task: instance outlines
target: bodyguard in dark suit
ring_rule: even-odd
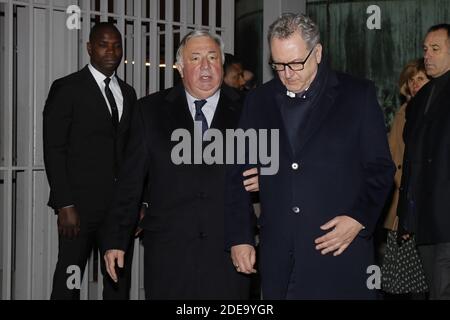
[[[240,125],[244,130],[249,128],[279,130],[279,172],[274,175],[260,175],[260,271],[263,299],[370,299],[375,297],[375,292],[367,287],[367,268],[374,263],[374,250],[371,235],[393,180],[393,167],[387,142],[382,112],[378,104],[373,83],[331,71],[323,60],[318,27],[311,19],[301,14],[285,14],[272,24],[268,33],[272,57],[271,67],[278,73],[276,78],[249,93],[244,108]],[[237,271],[248,274],[254,271],[255,254],[252,227],[254,220],[249,208],[250,199],[241,186],[240,177],[247,165],[234,165],[227,174],[226,223],[226,239]]]
[[[68,284],[77,282],[68,278],[74,273],[70,266],[77,266],[83,272],[93,247],[104,249],[105,220],[112,197],[128,136],[128,129],[136,94],[133,88],[118,78],[115,72],[122,59],[122,39],[120,33],[113,24],[101,23],[92,28],[87,49],[90,56],[90,64],[81,70],[54,82],[51,87],[44,111],[44,160],[50,188],[49,204],[58,214],[59,248],[58,259],[53,281],[52,299],[79,299],[79,289],[68,288]],[[117,285],[108,276],[104,277],[103,299],[128,299],[131,268],[126,268],[124,276]],[[105,269],[103,258],[101,260],[102,273]],[[132,251],[130,251],[128,264],[131,263]]]
[[[421,89],[411,102],[407,110],[404,134],[405,148],[403,172],[398,211],[400,235],[409,234],[414,234],[423,263],[430,290],[430,299],[450,299],[450,24],[444,24],[430,27],[424,42],[424,58],[426,74],[433,79]]]
[[[121,175],[116,200],[111,212],[112,224],[111,237],[105,257],[109,273],[113,279],[117,278],[115,270],[116,264],[122,266],[126,248],[129,243],[129,235],[137,220],[136,211],[143,188],[144,178],[148,176],[149,208],[140,226],[144,229],[144,270],[146,299],[246,299],[249,295],[249,277],[236,273],[224,246],[224,202],[225,168],[220,164],[177,164],[171,152],[178,142],[172,140],[172,133],[183,128],[193,140],[195,135],[200,136],[200,147],[202,132],[209,128],[219,129],[223,135],[226,129],[232,129],[237,126],[242,106],[239,95],[229,87],[221,86],[222,80],[223,43],[220,38],[205,31],[191,31],[184,37],[177,52],[177,67],[183,80],[183,84],[151,95],[138,101],[132,123],[127,155]],[[193,152],[187,158],[192,161]]]

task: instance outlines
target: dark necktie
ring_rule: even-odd
[[[194,102],[196,110],[195,115],[195,121],[201,121],[202,123],[202,136],[208,128],[208,124],[205,116],[201,109],[205,105],[207,101],[205,100],[196,100]]]
[[[115,130],[117,129],[119,121],[119,117],[117,105],[109,85],[112,79],[108,77],[104,80],[105,84],[105,93],[111,108],[112,118],[112,123]]]

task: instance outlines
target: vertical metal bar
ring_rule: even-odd
[[[47,237],[47,247],[49,251],[47,255],[47,259],[46,259],[48,267],[46,277],[47,275],[47,285],[46,290],[47,294],[47,298],[50,298],[50,294],[52,289],[53,275],[56,266],[58,246],[57,230],[56,232],[57,226],[56,215],[53,214],[53,210],[49,208],[47,214],[47,224],[49,227],[50,232],[48,232]]]
[[[89,63],[89,56],[86,49],[86,44],[89,40],[89,35],[91,27],[90,19],[91,17],[91,11],[90,0],[82,0],[82,2],[84,9],[84,14],[82,22],[82,31],[81,36],[82,34],[81,43],[83,47],[84,47],[82,51],[81,50],[82,57],[81,61],[83,66]]]
[[[5,142],[6,158],[5,165],[7,169],[5,177],[5,194],[3,223],[3,259],[2,292],[2,299],[7,300],[11,299],[12,295],[12,253],[13,247],[12,212],[12,124],[13,120],[12,116],[13,108],[13,1],[9,0],[5,7],[5,31],[6,35],[5,64],[4,69],[7,76],[7,80],[5,84],[5,104],[6,110],[5,117],[6,121],[5,138]]]
[[[202,24],[202,1],[200,0],[195,0],[195,24],[197,29],[201,28]]]
[[[80,299],[83,300],[88,300],[89,298],[89,285],[91,281],[93,256],[92,255],[92,251],[87,262],[85,266],[84,267],[84,271],[80,292]],[[83,266],[80,267],[83,268]]]
[[[187,2],[187,23],[191,25],[194,25],[195,6],[195,0],[186,0]]]
[[[103,21],[108,21],[108,0],[100,0],[100,9],[101,15],[100,20]]]
[[[68,58],[67,62],[67,74],[69,74],[79,70],[78,60],[79,52],[80,47],[79,49],[78,37],[79,31],[75,29],[73,30],[68,30],[68,47],[67,54]]]
[[[133,64],[135,63],[134,59],[134,55],[133,48],[134,48],[133,41],[134,41],[133,37],[133,33],[134,21],[130,20],[133,21],[133,26],[130,26],[127,22],[125,26],[126,32],[125,34],[126,40],[125,44],[126,48],[126,54],[125,58],[127,63],[126,72],[126,80],[130,85],[134,86],[133,77],[133,70],[134,72]],[[127,5],[126,11],[128,15],[132,15],[133,9],[133,4],[131,1],[127,1],[126,5]]]
[[[173,55],[174,57],[173,50],[173,23],[174,13],[173,4],[173,0],[166,0],[165,4],[166,8],[166,12],[165,15],[166,17],[165,36],[165,88],[169,88],[173,86],[173,61],[174,63]]]
[[[149,60],[147,56],[147,46],[148,32],[147,30],[148,22],[143,22],[141,26],[141,35],[140,39],[141,43],[141,48],[140,55],[142,58],[142,62],[141,83],[141,95],[138,97],[145,96],[147,92],[147,86],[146,88],[147,81],[146,81],[148,73],[148,69],[147,64]]]
[[[140,279],[141,281],[140,274],[140,259],[139,240],[135,240],[135,241],[133,245],[134,253],[133,251],[132,272],[132,282],[130,294],[130,299],[133,300],[139,300],[140,298]]]
[[[142,29],[141,6],[141,1],[135,1],[134,6],[135,17],[133,35],[134,42],[133,55],[135,63],[133,66],[134,71],[133,74],[133,79],[134,87],[138,96],[142,96],[142,85],[141,87],[142,72],[143,68],[145,71],[145,64],[143,61],[141,53],[142,41]]]
[[[122,34],[123,48],[125,48],[125,1],[121,0],[116,0],[115,2],[116,13],[119,17],[117,19],[117,26],[121,34]],[[117,71],[118,76],[122,79],[124,79],[124,75],[125,67],[123,61],[122,62]]]
[[[31,258],[27,266],[27,299],[32,299],[33,282],[32,273],[34,262],[36,257],[35,254],[33,237],[35,228],[33,216],[33,180],[34,130],[34,63],[34,56],[32,53],[34,46],[34,8],[32,4],[29,7],[29,28],[28,32],[29,38],[29,86],[28,99],[29,103],[28,130],[28,157],[27,162],[28,168],[26,171],[26,183],[25,188],[27,188],[26,212],[27,230],[27,257]]]
[[[150,0],[150,15],[151,19],[150,26],[150,71],[150,85],[149,92],[153,93],[159,90],[159,46],[158,48],[159,39],[157,22],[158,18],[159,0]]]
[[[180,1],[180,24],[181,22],[180,31],[180,40],[187,34],[188,14],[188,2],[192,0],[183,0],[185,1]]]
[[[221,35],[227,49],[226,51],[230,53],[234,53],[234,20],[235,4],[234,0],[222,0],[221,21],[223,30]]]
[[[98,250],[94,253],[94,255],[98,255],[97,274],[97,300],[101,300],[103,296],[103,276],[101,270],[101,260],[99,260],[104,258],[101,256],[101,252],[102,251]]]
[[[57,260],[57,254],[58,246],[54,244],[54,240],[57,235],[57,227],[55,221],[50,214],[47,217],[50,227],[50,231],[48,235],[48,248],[51,248],[51,254],[48,255],[49,264],[48,265],[53,267],[48,269],[48,274],[47,272],[48,279],[52,279],[52,273],[50,273],[50,270],[54,270],[56,266],[54,262]],[[54,79],[53,70],[53,63],[52,65],[53,57],[53,39],[52,35],[53,25],[53,10],[47,10],[48,19],[47,30],[48,40],[47,55],[48,59],[46,63],[48,67],[48,88],[50,88],[51,84]],[[53,0],[49,0],[49,5],[53,6]],[[49,293],[51,290],[50,283],[47,288]]]
[[[212,33],[216,33],[216,0],[209,0],[209,22],[210,30]]]

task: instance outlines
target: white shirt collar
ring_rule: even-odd
[[[186,90],[185,90],[188,106],[194,120],[195,118],[195,111],[196,113],[194,101],[198,100],[207,100],[206,104],[202,107],[202,111],[206,118],[209,126],[211,126],[212,121],[217,107],[220,96],[220,89],[219,89],[211,96],[205,99],[198,99],[194,97]]]
[[[291,98],[296,98],[294,97],[301,96],[302,98],[306,98],[305,97],[306,92],[309,90],[309,86],[308,88],[301,92],[296,94],[296,93],[293,92],[289,90],[286,91],[286,95]]]
[[[102,73],[95,68],[90,62],[88,65],[88,67],[92,74],[98,84],[104,84],[104,80],[108,77]],[[115,80],[116,73],[114,72],[112,76],[110,77],[112,81]]]

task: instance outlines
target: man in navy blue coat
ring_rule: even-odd
[[[373,264],[374,253],[372,233],[393,181],[394,168],[388,148],[382,112],[377,101],[374,86],[371,82],[331,71],[323,60],[318,27],[311,19],[301,14],[285,14],[272,24],[269,30],[269,41],[272,59],[271,64],[277,77],[253,91],[247,97],[240,124],[242,129],[279,129],[279,171],[273,175],[260,175],[261,216],[259,220],[260,232],[260,271],[263,299],[371,299],[376,297],[376,292],[368,287],[368,267]],[[255,272],[254,227],[256,221],[251,210],[249,197],[242,186],[242,173],[250,164],[230,166],[227,175],[226,216],[226,246],[231,249],[231,257],[238,272],[248,274]],[[269,150],[278,150],[269,144]]]

